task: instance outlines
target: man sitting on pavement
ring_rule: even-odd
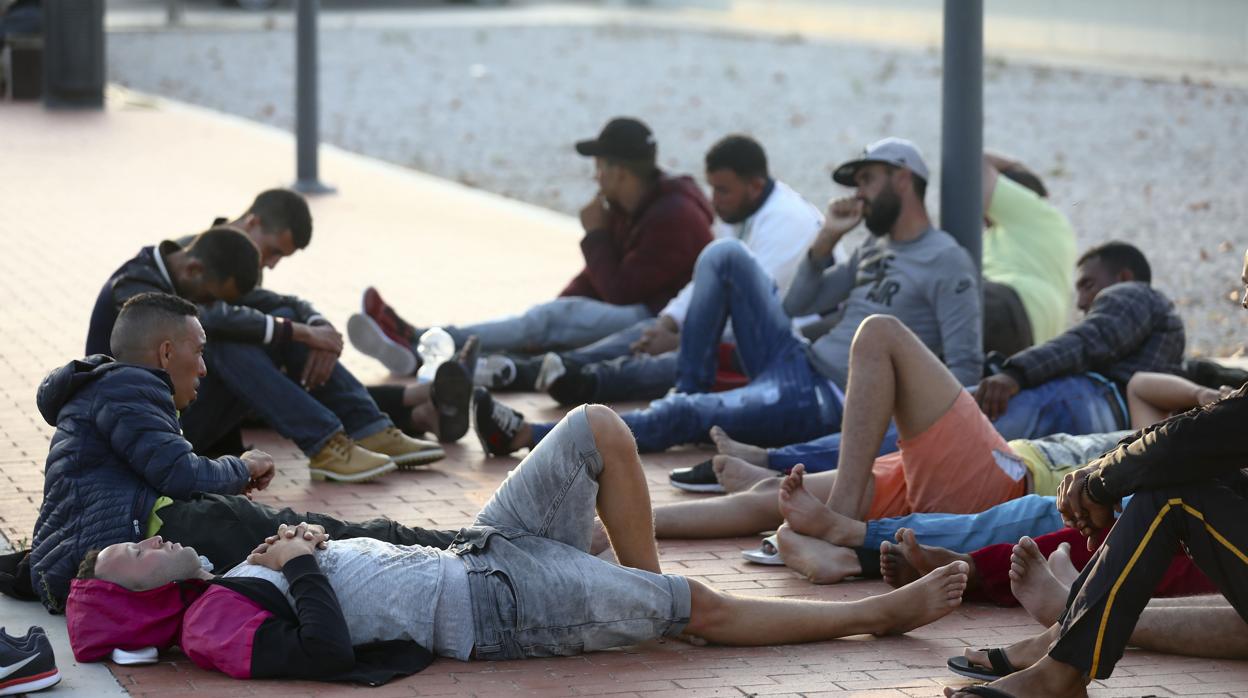
[[[195,400],[199,379],[206,373],[203,353],[207,341],[194,304],[162,292],[133,295],[119,310],[110,345],[116,360],[98,353],[49,373],[39,388],[38,405],[44,420],[55,427],[46,464],[42,506],[31,538],[31,585],[48,610],[62,611],[74,571],[89,549],[161,535],[165,539],[193,546],[225,570],[243,560],[256,541],[281,524],[314,521],[338,538],[369,536],[400,544],[425,544],[445,547],[453,537],[453,532],[431,532],[402,526],[385,518],[353,524],[322,515],[277,511],[238,494],[265,489],[274,476],[274,460],[259,450],[212,460],[195,454],[191,444],[181,435],[177,415]],[[248,290],[258,270],[258,252],[245,236],[228,228],[215,235],[238,248],[223,257],[235,260],[241,271],[223,281],[204,270],[180,277],[179,288],[196,297],[201,284]],[[190,254],[203,240],[202,236],[189,250],[172,254],[171,266],[182,266],[174,254]]]
[[[1074,232],[1068,220],[1047,198],[1047,190],[1039,177],[1021,163],[993,154],[985,154],[982,178],[986,227],[983,237],[982,263],[984,304],[984,353],[998,352],[1008,357],[1035,344],[1046,342],[1067,329],[1071,312],[1072,271],[1075,267],[1076,245]]]
[[[1079,309],[1086,314],[1082,321],[1054,339],[1014,355],[1005,364],[1005,371],[981,381],[974,398],[993,421],[995,429],[1006,439],[1035,438],[1051,434],[1092,434],[1127,429],[1129,417],[1122,391],[1136,371],[1178,373],[1185,340],[1182,322],[1170,300],[1147,283],[1152,275],[1146,258],[1138,249],[1124,242],[1110,242],[1087,251],[1078,261],[1076,289]],[[722,453],[733,456],[674,471],[670,477],[674,486],[701,491],[723,491],[720,482],[731,483],[734,490],[802,462],[810,473],[836,468],[842,446],[842,434],[829,434],[805,443],[793,443],[772,452],[752,445],[728,429],[720,428],[710,434]],[[880,456],[896,450],[897,429],[889,427],[878,445]],[[1026,382],[1027,388],[1018,391],[1019,382]]]
[[[1090,538],[1113,525],[1094,558],[1075,581],[1061,617],[1043,633],[1006,649],[1012,669],[1021,669],[986,686],[946,690],[946,695],[1081,697],[1089,680],[1110,677],[1171,558],[1181,547],[1220,590],[1239,617],[1236,635],[1245,636],[1248,607],[1244,594],[1248,586],[1248,530],[1241,515],[1248,500],[1248,473],[1243,470],[1246,453],[1234,436],[1242,427],[1248,405],[1247,385],[1218,402],[1183,413],[1141,431],[1104,456],[1063,478],[1057,504],[1067,523]],[[1212,644],[1211,625],[1193,634],[1201,647]],[[1115,511],[1127,495],[1132,497],[1115,521]],[[980,653],[968,651],[965,659],[983,661]],[[1248,290],[1248,258],[1246,254],[1243,283]]]
[[[362,385],[336,359],[342,348],[342,336],[305,301],[257,287],[261,259],[251,239],[237,229],[221,226],[193,238],[186,246],[167,240],[154,247],[147,247],[113,274],[101,292],[92,315],[87,351],[106,353],[101,336],[108,336],[117,310],[133,295],[151,291],[176,294],[203,306],[202,320],[211,345],[206,357],[210,370],[199,400],[181,415],[188,440],[204,453],[239,452],[242,440],[229,438],[248,414],[256,414],[310,457],[310,473],[313,478],[355,482],[374,478],[396,469],[429,463],[445,455],[438,445],[406,437],[381,413]],[[247,278],[245,290],[232,284]],[[221,270],[246,269],[228,274]]]
[[[712,211],[698,185],[688,176],[671,176],[658,168],[655,138],[645,123],[629,117],[610,120],[597,138],[576,143],[577,153],[594,159],[598,192],[579,214],[585,233],[580,244],[586,265],[554,300],[532,307],[521,315],[460,327],[443,325],[459,349],[471,334],[479,338],[481,352],[540,352],[584,346],[655,316],[689,281],[697,255],[711,240]],[[420,367],[415,348],[423,330],[406,323],[371,287],[364,293],[363,312],[348,319],[348,334],[354,347],[382,362],[395,375],[410,375]]]
[[[850,635],[903,633],[941,618],[955,608],[965,581],[960,562],[902,590],[851,602],[756,598],[726,594],[685,576],[661,573],[644,473],[629,429],[611,409],[595,405],[574,409],[508,477],[448,551],[419,546],[401,547],[368,540],[330,541],[314,527],[296,526],[260,543],[248,560],[218,579],[203,571],[195,549],[165,544],[160,538],[112,545],[88,557],[70,595],[68,609],[71,645],[80,661],[94,661],[139,635],[156,647],[177,644],[198,665],[240,677],[340,678],[359,669],[352,646],[380,642],[403,643],[424,660],[407,668],[417,672],[437,655],[461,659],[497,660],[572,655],[684,634],[725,645],[769,645],[819,641]],[[589,555],[596,510],[605,526],[619,565]],[[181,582],[190,592],[172,605],[145,606],[143,601],[168,598]],[[160,638],[147,632],[154,615],[174,620]],[[119,606],[134,610],[124,615],[114,612]]]
[[[622,414],[643,451],[657,451],[679,444],[704,441],[711,426],[718,425],[739,438],[766,446],[793,443],[841,429],[842,396],[848,373],[850,345],[860,321],[876,312],[900,317],[934,353],[941,355],[962,384],[972,384],[982,375],[981,324],[977,274],[968,254],[946,233],[933,227],[923,202],[929,172],[914,144],[889,137],[869,146],[863,156],[839,166],[832,177],[840,184],[857,187],[856,195],[833,202],[823,228],[807,254],[782,305],[773,280],[759,265],[753,254],[739,240],[719,240],[709,245],[698,260],[692,297],[681,336],[677,392],[643,409]],[[534,425],[478,387],[473,408],[477,433],[486,451],[500,456],[538,443],[552,425]],[[750,383],[743,388],[710,394],[717,368],[719,340],[730,318],[738,355]],[[841,322],[812,345],[795,333],[790,318],[825,311],[844,302],[847,308]],[[845,264],[832,265],[832,251],[842,237],[864,220],[871,235]]]
[[[693,293],[692,281],[655,318],[646,320],[585,347],[566,352],[553,352],[534,358],[506,357],[522,368],[509,372],[518,378],[509,385],[491,383],[490,389],[546,391],[562,405],[661,398],[675,384],[680,333]],[[774,278],[782,295],[787,291],[805,254],[823,224],[823,214],[784,183],[770,177],[765,151],[758,142],[746,135],[730,135],[716,142],[705,155],[706,179],[711,189],[711,203],[720,221],[712,228],[717,239],[740,239],[756,257],[761,267]],[[835,250],[837,263],[845,263],[847,256],[839,244]],[[723,341],[731,342],[730,332]],[[522,377],[534,377],[526,383]]]

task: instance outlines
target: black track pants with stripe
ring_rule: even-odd
[[[1179,545],[1183,545],[1196,565],[1214,582],[1243,619],[1248,620],[1248,483],[1239,473],[1227,478],[1136,493],[1102,545],[1073,586],[1061,620],[1061,634],[1048,656],[1080,669],[1094,678],[1107,678],[1121,657],[1137,621]]]

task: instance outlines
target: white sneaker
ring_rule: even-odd
[[[474,372],[473,381],[474,385],[488,388],[492,390],[508,388],[516,379],[517,369],[513,360],[501,354],[490,354],[478,360]]]
[[[547,392],[550,386],[567,372],[566,366],[559,355],[553,352],[549,352],[544,355],[542,362],[535,384],[536,391],[541,392]]]

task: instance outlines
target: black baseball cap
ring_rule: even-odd
[[[578,153],[585,156],[608,157],[626,160],[635,160],[654,159],[657,149],[655,139],[649,127],[639,120],[626,117],[619,117],[613,119],[606,124],[597,138],[577,142],[575,147]]]

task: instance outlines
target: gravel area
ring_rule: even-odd
[[[735,130],[753,134],[766,146],[774,173],[817,203],[844,192],[827,178],[831,167],[869,141],[888,134],[912,138],[923,148],[933,170],[939,169],[940,57],[935,51],[905,51],[805,39],[617,25],[594,26],[322,28],[322,137],[344,148],[572,214],[592,195],[591,167],[571,150],[572,141],[595,134],[607,118],[621,113],[641,116],[655,129],[664,167],[700,174],[704,152],[718,137]],[[1183,308],[1191,353],[1227,355],[1244,349],[1244,324],[1235,299],[1245,238],[1237,225],[1248,219],[1248,195],[1243,184],[1248,138],[1248,91],[1205,84],[1163,82],[988,60],[986,67],[986,145],[1023,159],[1046,178],[1054,202],[1073,220],[1081,248],[1115,238],[1133,241],[1150,256],[1157,284]],[[121,84],[290,129],[293,123],[293,38],[288,32],[114,32],[107,43],[110,78]]]

